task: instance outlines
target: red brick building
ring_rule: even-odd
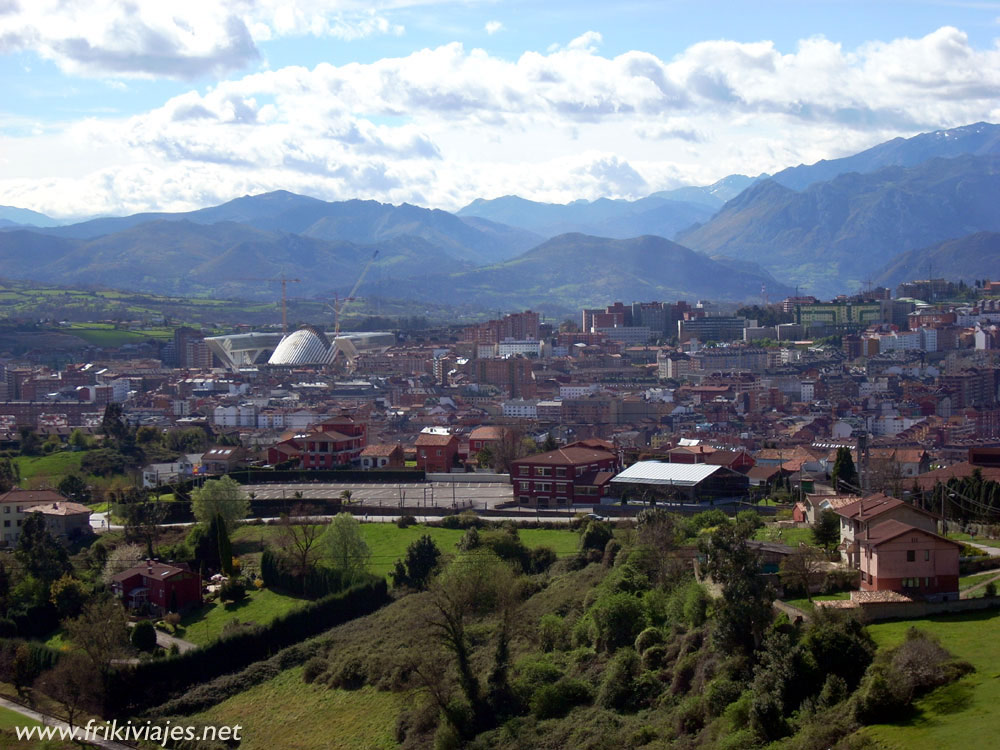
[[[174,611],[179,612],[202,604],[200,575],[184,566],[170,565],[152,561],[148,561],[135,567],[117,574],[112,579],[112,590],[130,610],[140,609],[147,604],[152,614]]]
[[[429,431],[422,431],[415,442],[417,467],[427,472],[444,473],[450,472],[456,461],[459,449],[459,438],[449,432],[440,432],[432,428],[427,428]]]
[[[563,507],[575,503],[598,504],[605,493],[608,484],[618,469],[618,456],[613,450],[574,443],[559,449],[515,460],[511,464],[511,481],[519,504],[537,507]]]
[[[469,451],[470,455],[474,455],[484,448],[488,447],[492,448],[501,443],[504,438],[506,431],[505,427],[493,425],[479,426],[471,432],[469,438]]]
[[[870,529],[867,536],[858,540],[860,551],[861,589],[867,591],[891,591],[933,599],[946,598],[958,598],[960,544],[925,530],[892,519]]]
[[[301,469],[330,469],[338,466],[349,465],[360,459],[361,454],[367,443],[367,423],[347,415],[338,415],[313,425],[305,432],[288,435],[268,450],[268,463],[275,464],[297,458]]]

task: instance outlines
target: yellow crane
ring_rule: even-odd
[[[300,279],[296,278],[290,278],[282,274],[280,278],[239,277],[234,280],[255,281],[267,283],[281,283],[282,329],[283,336],[287,335],[287,283],[300,283]]]
[[[355,299],[355,295],[361,285],[364,278],[371,266],[377,258],[379,251],[375,250],[372,256],[363,269],[352,289],[347,296],[341,299],[335,294],[333,305],[327,306],[334,314],[335,326],[334,337],[339,336],[341,323],[341,314],[348,303]]]

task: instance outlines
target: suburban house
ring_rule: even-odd
[[[156,614],[173,611],[178,612],[202,605],[201,590],[201,578],[199,574],[188,569],[186,565],[174,565],[147,560],[146,562],[117,574],[112,579],[112,590],[130,610],[140,609],[147,604],[150,612]]]
[[[373,444],[365,446],[360,455],[361,468],[365,470],[383,468],[404,468],[405,464],[404,450],[399,442],[392,444]]]
[[[0,495],[0,516],[3,544],[9,546],[17,542],[23,521],[30,513],[41,512],[47,507],[46,528],[55,535],[68,537],[68,532],[74,529],[80,529],[79,533],[90,533],[90,510],[84,506],[67,502],[63,496],[52,490],[28,490],[15,488]]]
[[[807,493],[802,501],[805,508],[805,514],[804,521],[813,524],[817,522],[823,511],[830,510],[835,512],[839,509],[855,503],[860,499],[857,495],[832,495]]]
[[[336,466],[349,465],[359,460],[367,442],[367,424],[346,415],[338,415],[310,426],[308,430],[286,433],[279,442],[269,448],[267,458],[269,463],[276,464],[291,460],[298,460],[301,469],[330,469]]]
[[[617,453],[604,447],[592,447],[583,443],[573,443],[562,448],[512,461],[510,468],[511,482],[519,504],[537,507],[564,506],[575,503],[593,504],[601,501],[618,467]]]
[[[201,461],[204,473],[218,475],[227,474],[239,469],[246,467],[247,452],[242,446],[216,446],[211,448],[202,455]]]
[[[932,533],[936,533],[937,525],[937,518],[931,514],[896,498],[880,494],[859,498],[854,502],[835,509],[840,519],[841,542],[839,548],[844,561],[853,567],[858,568],[860,563],[859,540],[863,538],[871,538],[876,527],[889,521],[894,521]]]
[[[506,433],[506,428],[501,426],[488,425],[475,428],[469,435],[469,452],[470,456],[474,455],[486,447],[493,448],[503,440]]]
[[[459,449],[459,439],[446,428],[428,427],[422,430],[415,441],[417,468],[427,472],[448,473],[455,464]]]
[[[893,591],[932,600],[959,599],[959,570],[960,544],[933,533],[896,520],[889,520],[872,527],[863,538],[859,538],[861,587],[863,591]]]
[[[93,533],[90,521],[91,511],[87,506],[64,500],[30,507],[25,512],[32,513],[41,513],[45,519],[46,530],[54,536],[65,539],[74,539]]]

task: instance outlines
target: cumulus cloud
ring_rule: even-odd
[[[206,75],[222,75],[257,62],[261,57],[257,43],[282,36],[309,35],[351,40],[382,34],[402,34],[404,29],[380,13],[351,2],[315,0],[173,0],[169,3],[125,2],[118,0],[0,0],[0,54],[29,49],[56,63],[64,71],[78,75],[99,76],[109,75],[191,79]]]
[[[455,43],[371,62],[261,71],[172,98],[160,107],[127,119],[93,121],[93,134],[120,152],[108,168],[36,182],[27,170],[28,158],[6,166],[0,184],[0,202],[65,214],[60,202],[88,195],[91,213],[167,207],[186,200],[185,208],[262,189],[302,190],[328,199],[365,198],[456,208],[475,198],[514,193],[535,199],[562,201],[605,196],[633,198],[681,184],[708,184],[732,172],[756,174],[851,153],[896,136],[1000,117],[1000,49],[974,47],[962,31],[947,26],[921,38],[874,42],[851,49],[821,37],[802,40],[792,51],[781,51],[771,42],[704,41],[667,60],[637,49],[614,56],[600,54],[600,35],[591,31],[546,53],[528,51],[512,61]],[[267,21],[276,34],[305,22],[293,15]],[[23,153],[13,142],[0,151]]]
[[[495,20],[491,20],[486,23],[484,28],[488,35],[492,35],[498,33],[504,29],[504,25],[499,21]]]

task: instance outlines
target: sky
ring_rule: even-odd
[[[187,210],[279,188],[330,200],[359,198],[455,210],[475,199],[513,194],[550,203],[604,197],[632,199],[683,185],[706,185],[730,174],[772,173],[788,166],[848,155],[889,139],[981,121],[1000,122],[1000,0],[618,0],[466,0],[462,2],[317,0],[0,0],[0,204],[28,208],[60,218]]]

